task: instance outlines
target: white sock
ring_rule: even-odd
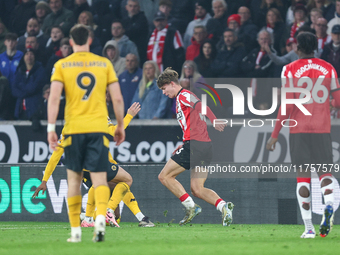
[[[322,178],[320,182],[320,184],[321,184],[323,180],[328,179],[332,181],[333,182],[323,187],[321,187],[321,190],[324,198],[324,202],[326,205],[329,204],[333,205],[334,201],[334,182],[332,178],[332,177],[327,176],[323,178]],[[332,193],[325,195],[326,190],[332,190]]]
[[[216,209],[220,211],[221,213],[224,206],[226,203],[223,199],[222,201],[220,201],[216,207]]]
[[[183,202],[181,202],[186,209],[190,209],[194,207],[195,205],[195,204],[192,198],[190,197],[192,196],[188,196]]]
[[[138,212],[135,216],[136,217],[138,221],[142,221],[142,220],[145,216],[142,212]]]
[[[80,226],[78,227],[71,227],[71,236],[74,237],[79,236],[80,239],[81,237],[81,228]]]
[[[313,225],[312,224],[312,218],[311,203],[310,184],[311,183],[303,182],[298,182],[297,185],[296,192],[298,203],[299,205],[302,218],[304,221],[306,231],[307,230],[314,229]],[[304,197],[300,196],[299,191],[302,186],[303,188],[303,186],[307,188],[309,192],[309,197]],[[304,203],[308,203],[309,205],[309,210],[307,210],[302,207]]]
[[[104,231],[105,233],[106,220],[105,222],[106,217],[103,215],[97,215],[95,222],[95,230],[98,231]]]

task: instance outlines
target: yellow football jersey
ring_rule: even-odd
[[[107,59],[89,52],[78,52],[58,61],[54,66],[54,70],[50,81],[59,81],[64,84],[64,88],[66,101],[65,112],[65,119],[64,134],[70,134],[93,133],[107,133],[107,116],[108,114],[106,102],[106,91],[107,85],[118,81],[115,71],[111,62]]]

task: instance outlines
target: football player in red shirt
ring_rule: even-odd
[[[203,187],[209,171],[200,170],[209,165],[212,158],[212,145],[207,130],[207,125],[204,117],[201,113],[201,101],[190,91],[183,89],[179,83],[178,78],[178,73],[170,68],[168,68],[158,77],[157,84],[166,96],[176,99],[176,111],[177,119],[183,131],[183,145],[178,147],[164,167],[158,177],[162,184],[168,188],[182,203],[186,209],[186,214],[184,218],[179,224],[182,225],[189,223],[193,218],[201,212],[201,207],[197,205],[185,190],[183,186],[175,179],[178,175],[187,169],[191,169],[191,191],[193,195],[215,206],[222,214],[222,226],[229,226],[232,221],[232,217],[233,203],[224,201],[213,190]],[[207,116],[212,123],[216,117],[207,106]],[[215,129],[219,131],[223,131],[225,126],[224,124],[215,125]]]
[[[290,125],[290,151],[292,164],[296,166],[298,170],[296,194],[301,213],[305,226],[305,230],[300,238],[315,238],[315,231],[312,222],[311,199],[310,185],[311,179],[311,171],[316,171],[319,175],[325,206],[323,217],[320,227],[320,236],[324,237],[328,235],[332,228],[334,215],[333,205],[334,199],[334,184],[331,169],[333,163],[331,139],[330,134],[331,127],[330,116],[330,106],[329,97],[331,93],[333,97],[332,105],[338,107],[340,103],[340,89],[337,74],[333,66],[325,61],[314,57],[314,52],[318,47],[317,39],[314,34],[307,32],[302,32],[297,37],[297,46],[299,59],[283,67],[282,74],[282,87],[288,88],[297,87],[304,88],[310,91],[311,99],[302,106],[311,114],[306,115],[295,105],[291,104],[287,105],[286,114],[283,115],[280,108],[274,130],[266,146],[268,150],[274,150],[282,124],[283,119],[294,119],[297,123]],[[286,94],[289,99],[300,99],[306,96],[302,93],[291,92]]]

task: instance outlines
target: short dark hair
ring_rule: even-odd
[[[171,0],[160,0],[159,5],[159,6],[164,5],[168,6],[168,7],[172,8],[173,3],[172,2]]]
[[[69,39],[68,37],[64,37],[66,38],[62,38],[60,42],[60,47],[64,46],[62,45],[66,45],[70,46]]]
[[[89,31],[86,26],[85,26],[81,24],[76,24],[78,25],[73,26],[71,30],[70,31],[70,36],[76,45],[82,46],[80,45],[85,45],[89,37]]]
[[[159,88],[162,88],[165,84],[169,84],[171,82],[176,82],[174,83],[179,84],[178,77],[179,76],[177,72],[170,67],[169,67],[165,69],[163,73],[160,74],[157,80],[157,84]]]
[[[5,40],[8,40],[15,41],[19,38],[18,37],[16,33],[7,33],[5,36]]]
[[[318,45],[317,39],[315,35],[313,33],[307,32],[301,32],[297,37],[298,50],[303,53],[307,55],[313,54],[316,49],[317,49]]]

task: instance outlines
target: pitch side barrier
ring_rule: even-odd
[[[44,169],[46,164],[0,164],[0,221],[38,221],[45,222],[49,221],[62,222],[67,222],[67,188],[66,171],[64,166],[58,166],[47,183],[47,191],[44,195],[40,194],[35,200],[31,198],[36,187],[40,185]],[[208,178],[205,186],[214,188],[222,198],[235,204],[234,217],[234,223],[239,224],[303,224],[296,201],[296,180],[292,178],[281,178],[277,175],[259,175],[255,178]],[[138,164],[134,165],[122,165],[132,176],[134,180],[131,190],[135,196],[143,213],[149,216],[152,221],[164,223],[169,222],[176,224],[183,218],[183,209],[178,199],[159,182],[158,175],[164,164]],[[220,213],[212,206],[201,200],[197,199],[195,201],[202,206],[203,211],[192,223],[220,223]],[[323,205],[320,188],[319,178],[312,178],[312,184],[313,220],[317,222],[321,221],[321,215],[323,211]],[[135,218],[125,205],[122,214],[122,222],[137,222]],[[178,176],[178,180],[184,184],[185,189],[189,191],[190,173],[186,172]],[[340,191],[338,183],[335,179],[335,211],[338,207],[340,200]],[[85,210],[88,190],[82,185],[82,210]],[[340,224],[339,218],[335,217],[335,223]],[[242,165],[252,167],[250,163]]]
[[[267,121],[264,119],[224,119],[228,122],[224,132],[217,132],[210,123],[208,126],[208,132],[214,146],[213,158],[214,162],[234,163],[245,163],[254,162],[266,164],[269,163],[290,163],[289,142],[289,128],[285,127],[280,132],[277,145],[275,151],[271,152],[265,149],[265,145],[273,130],[272,121]],[[126,140],[117,148],[112,140],[110,143],[110,152],[120,164],[158,164],[167,162],[178,145],[182,144],[182,131],[176,120],[132,120],[126,131]],[[0,164],[16,164],[20,163],[31,164],[47,163],[52,153],[47,142],[46,121],[42,121],[42,126],[41,130],[37,132],[33,131],[30,121],[0,121]],[[333,160],[334,164],[340,161],[340,119],[333,120],[331,133],[332,139]],[[63,126],[61,121],[58,121],[56,129],[59,136]]]

